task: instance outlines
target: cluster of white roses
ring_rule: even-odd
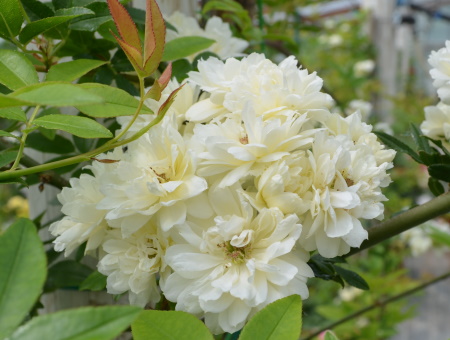
[[[198,63],[199,72],[192,72],[163,121],[137,141],[99,157],[119,161],[114,163],[95,162],[87,168],[93,172],[71,180],[71,188],[65,188],[59,196],[65,217],[51,226],[51,232],[56,236],[55,249],[69,253],[86,241],[86,251],[99,255],[98,270],[107,276],[107,291],[113,294],[128,292],[132,304],[155,306],[162,292],[167,299],[176,303],[176,308],[204,318],[206,325],[215,333],[238,331],[252,315],[271,302],[294,293],[308,298],[307,279],[314,275],[307,263],[310,250],[330,258],[347,253],[351,247],[358,247],[368,235],[360,220],[382,218],[384,196],[380,190],[391,182],[388,174],[395,152],[382,146],[357,112],[345,117],[330,112],[331,97],[321,92],[322,80],[315,74],[299,68],[293,56],[277,65],[256,52],[240,60],[232,58],[223,61],[213,58]],[[177,83],[172,82],[160,102],[148,100],[148,105],[156,111]],[[152,119],[153,115],[142,115],[130,131],[138,129]],[[123,126],[131,118],[122,116],[119,121]]]
[[[428,61],[432,68],[429,73],[433,79],[433,84],[437,91],[440,101],[436,106],[429,106],[425,108],[425,121],[422,123],[421,128],[422,132],[427,136],[434,139],[441,140],[446,148],[450,150],[450,40],[446,42],[445,47],[437,51],[432,51]]]

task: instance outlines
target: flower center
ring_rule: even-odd
[[[239,140],[241,144],[245,145],[249,143],[248,136],[249,135],[245,135],[245,136],[240,138]]]
[[[165,170],[167,169],[157,169],[150,167],[150,168],[157,177],[160,184],[161,183],[165,183],[169,181],[170,181],[170,177],[167,173],[169,172],[170,168],[166,171]]]
[[[227,259],[236,264],[240,264],[245,262],[245,259],[249,257],[251,251],[251,247],[250,244],[248,244],[242,247],[236,247],[232,245],[231,246],[231,241],[227,241],[216,245],[223,250]]]

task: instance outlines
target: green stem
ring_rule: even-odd
[[[368,231],[369,234],[368,239],[361,244],[360,248],[353,248],[345,257],[350,256],[375,245],[407,230],[446,213],[450,212],[450,192],[448,192],[435,198],[424,204],[411,209],[375,226]]]
[[[12,166],[8,171],[12,171],[16,169],[19,165],[20,163],[20,159],[22,158],[26,140],[30,129],[35,118],[41,106],[37,105],[30,118],[26,123],[26,127],[23,131],[23,133],[20,142],[19,150],[16,158]]]
[[[450,278],[450,272],[439,276],[432,280],[426,282],[416,287],[393,296],[387,299],[381,301],[377,301],[371,305],[355,312],[333,323],[302,339],[303,340],[310,340],[317,336],[326,330],[331,329],[352,319],[356,318],[365,313],[372,310],[380,307],[384,307],[390,303],[394,302],[417,292],[429,286],[445,279]]]
[[[163,119],[164,115],[160,114],[146,126],[130,137],[112,144],[104,145],[96,149],[80,155],[57,161],[43,164],[29,168],[12,171],[5,171],[0,174],[0,181],[8,180],[36,173],[39,173],[66,166],[79,163],[90,160],[98,154],[103,153],[112,149],[129,143],[138,139],[155,125],[159,123]]]

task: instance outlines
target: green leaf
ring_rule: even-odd
[[[123,90],[134,97],[140,96],[139,95],[139,91],[136,87],[135,85],[122,75],[117,73],[114,77],[115,83],[116,81],[117,88]]]
[[[0,108],[5,108],[16,107],[20,106],[29,105],[30,103],[26,101],[16,98],[12,97],[9,95],[0,94]]]
[[[58,115],[48,115],[34,120],[33,124],[49,129],[55,129],[65,131],[82,138],[109,138],[113,136],[111,132],[102,125],[94,120],[85,117],[66,115]]]
[[[0,8],[0,36],[7,38],[15,37],[19,34],[23,21],[21,6],[19,0],[2,0]]]
[[[216,42],[211,39],[206,38],[197,36],[187,36],[174,39],[166,43],[163,54],[162,61],[170,61],[185,58],[189,56],[195,55],[197,53],[206,49]]]
[[[445,190],[443,186],[440,182],[440,181],[432,177],[429,177],[428,182],[428,186],[431,192],[432,192],[434,196],[438,196],[444,193],[445,191]]]
[[[44,315],[36,317],[20,328],[11,336],[10,340],[33,340],[40,339],[63,340],[110,340],[115,338],[122,333],[139,314],[142,310],[138,307],[132,306],[105,306],[101,307],[84,307],[71,310],[66,310],[51,314]]]
[[[185,79],[188,77],[188,72],[192,71],[193,69],[191,64],[188,60],[184,59],[179,59],[181,60],[174,61],[172,64],[172,76],[176,78],[180,83]]]
[[[84,89],[84,88],[79,85],[57,82],[46,82],[44,83],[36,84],[25,87],[18,90],[7,96],[33,105],[54,106],[74,106],[78,107],[84,105],[100,104],[105,101],[101,97]],[[0,104],[1,102],[1,96],[0,98]]]
[[[411,123],[410,125],[411,129],[411,134],[414,140],[418,146],[418,149],[421,150],[425,151],[427,153],[431,153],[431,148],[427,139],[423,135],[420,129],[415,125]]]
[[[21,2],[23,6],[31,20],[35,21],[36,20],[42,19],[48,17],[54,16],[54,12],[53,11],[50,7],[43,3],[37,0],[21,0]]]
[[[443,144],[441,140],[432,139],[432,138],[425,136],[426,139],[431,141],[436,145],[443,151],[446,156],[450,156],[450,152],[447,149]]]
[[[362,290],[368,290],[370,289],[368,284],[367,283],[361,276],[354,272],[335,265],[334,266],[334,267],[336,271],[349,285],[353,286]]]
[[[18,137],[6,131],[0,130],[0,137],[9,137],[13,138],[18,139]]]
[[[12,179],[2,180],[1,179],[0,184],[19,184],[23,186],[24,187],[29,187],[29,185],[21,178],[16,178]]]
[[[50,68],[45,81],[66,81],[70,82],[75,80],[81,77],[90,71],[107,63],[108,62],[98,60],[84,59],[79,59],[67,62],[54,65]]]
[[[7,336],[22,322],[24,318],[35,303],[41,292],[46,273],[46,258],[43,246],[36,229],[32,222],[27,219],[19,219],[12,225],[0,237],[0,338],[3,339]]]
[[[198,340],[213,340],[213,336],[206,327],[199,319],[192,315],[184,312],[176,311],[168,311],[146,310],[145,309],[131,325],[133,337],[134,340],[146,340],[150,339],[167,340],[189,340],[193,339]]]
[[[110,86],[93,83],[87,83],[78,85],[83,89],[90,92],[90,94],[102,97],[105,103],[101,104],[79,106],[75,105],[80,111],[89,116],[101,118],[121,116],[129,115],[133,115],[138,107],[139,101],[129,94],[122,90]],[[144,106],[141,111],[141,113],[153,113],[152,111]]]
[[[446,245],[448,247],[450,247],[450,234],[447,232],[445,232],[434,227],[430,227],[431,231],[430,230],[429,235],[435,242]]]
[[[76,136],[73,136],[73,140],[74,144],[78,150],[82,153],[85,153],[89,151],[93,150],[96,142],[96,140],[90,139],[80,138]]]
[[[47,292],[53,291],[60,288],[78,287],[92,272],[90,268],[73,260],[66,260],[58,262],[49,268],[47,281],[45,282],[45,286],[44,291]]]
[[[56,134],[57,131],[40,127],[39,126],[38,130],[40,133],[48,139],[52,141],[54,140],[57,133]],[[41,117],[54,114],[61,114],[61,112],[59,108],[54,107],[50,107],[43,110],[39,113],[37,117]]]
[[[5,151],[0,152],[0,167],[6,166],[7,165],[11,163],[16,159],[17,155],[18,152],[16,151],[5,150]]]
[[[99,271],[95,271],[89,275],[81,284],[79,288],[80,291],[84,290],[97,291],[101,291],[105,289],[106,287],[106,276],[98,272]]]
[[[74,16],[89,15],[93,15],[96,13],[89,9],[82,7],[71,7],[69,8],[64,8],[56,10],[55,15],[58,16]]]
[[[399,152],[405,153],[409,155],[417,162],[421,164],[423,164],[423,163],[418,154],[414,151],[407,145],[398,139],[383,132],[376,131],[374,132],[381,141],[387,146]]]
[[[332,331],[328,330],[327,330],[325,334],[323,339],[326,340],[339,340],[338,338]]]
[[[95,32],[100,26],[107,22],[112,22],[111,16],[103,16],[99,17],[96,17],[84,19],[76,22],[70,23],[69,27],[71,30]]]
[[[428,167],[428,169],[429,175],[436,179],[441,180],[446,182],[450,182],[450,164],[434,164]]]
[[[54,140],[52,141],[48,139],[39,133],[31,133],[28,137],[26,142],[26,146],[33,149],[47,153],[63,154],[67,154],[75,151],[74,145],[67,139],[59,135],[56,135]]]
[[[16,121],[26,122],[26,115],[24,111],[18,107],[10,107],[12,108],[8,108],[0,109],[0,117],[12,120],[18,120]]]
[[[131,64],[123,51],[124,50],[118,49],[111,60],[111,63],[115,70],[119,72],[128,72],[133,71],[133,68]]]
[[[19,40],[24,44],[28,43],[36,36],[45,32],[59,25],[79,16],[89,14],[93,14],[95,13],[85,8],[81,11],[75,12],[68,12],[73,14],[57,16],[49,17],[32,22],[25,26],[21,31],[19,35]]]
[[[256,339],[261,340],[276,340],[280,339],[287,340],[297,340],[300,336],[302,324],[302,303],[300,295],[292,295],[273,302],[255,314],[255,315],[247,324],[244,328],[239,339],[242,340],[252,340]]]
[[[38,75],[31,61],[27,58],[22,53],[12,50],[0,49],[0,82],[12,90],[15,90],[25,86],[34,84],[39,82]]]

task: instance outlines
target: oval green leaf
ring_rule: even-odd
[[[71,141],[59,135],[55,136],[54,140],[49,140],[40,133],[34,132],[28,136],[26,143],[26,147],[30,148],[47,153],[63,154],[67,154],[75,151],[75,148]]]
[[[67,62],[54,65],[50,68],[45,81],[65,81],[70,82],[78,79],[90,71],[105,64],[105,61],[86,59],[79,59]]]
[[[402,152],[407,154],[411,156],[415,161],[422,164],[423,163],[418,154],[410,147],[409,146],[398,139],[390,135],[383,132],[378,131],[374,131],[374,135],[375,133],[379,139],[387,146],[393,149],[398,152]]]
[[[287,340],[297,340],[300,336],[302,321],[302,303],[300,295],[292,295],[276,301],[270,304],[257,313],[255,315],[244,328],[239,339],[242,340],[252,340],[256,339],[261,340],[276,340],[280,339]]]
[[[133,337],[134,340],[146,340],[150,339],[167,340],[189,340],[193,339],[200,340],[213,340],[213,336],[202,322],[194,316],[185,312],[175,311],[144,310],[139,316],[131,325]]]
[[[15,37],[20,31],[23,21],[22,13],[20,4],[19,0],[2,0],[0,8],[0,36],[7,38]]]
[[[97,291],[101,291],[105,289],[106,287],[107,281],[107,277],[97,271],[95,271],[89,275],[81,284],[79,288],[80,291],[84,290]]]
[[[105,306],[101,307],[85,307],[72,310],[66,310],[51,314],[36,317],[20,328],[11,336],[10,340],[34,340],[38,339],[67,340],[110,340],[116,337],[127,328],[134,319],[138,316],[141,311],[140,307],[128,306]]]
[[[59,114],[54,114],[52,115],[48,115],[38,118],[33,121],[34,124],[48,129],[55,129],[65,131],[82,138],[109,138],[113,136],[111,132],[105,127],[94,120],[85,117],[65,115]]]
[[[32,63],[22,53],[12,50],[0,49],[0,82],[12,90],[15,90],[25,86],[34,84],[39,82],[38,75]]]
[[[9,137],[13,138],[18,139],[18,137],[6,131],[0,130],[0,137]]]
[[[17,151],[6,150],[1,152],[0,153],[0,167],[6,166],[7,165],[13,162],[16,158],[18,153]]]
[[[31,221],[27,219],[20,219],[9,227],[0,237],[0,338],[2,339],[9,335],[23,320],[40,295],[46,274],[46,258],[44,249],[35,227]]]
[[[95,83],[86,83],[78,85],[83,89],[94,95],[102,97],[104,101],[104,104],[87,105],[81,106],[75,105],[75,107],[85,114],[94,117],[102,118],[111,117],[131,115],[135,113],[139,103],[138,100],[123,90],[109,86]],[[151,110],[144,106],[140,112],[144,114],[149,114],[153,113]]]
[[[77,106],[99,104],[105,101],[99,96],[86,90],[78,85],[66,83],[52,82],[46,82],[32,85],[20,89],[8,95],[8,97],[20,100],[32,105],[53,106]],[[0,99],[0,106],[1,104],[1,97]]]
[[[12,108],[8,108],[0,109],[0,117],[12,120],[18,120],[16,121],[26,122],[26,115],[24,111],[18,107],[10,107]],[[1,102],[1,97],[0,100]]]
[[[345,269],[341,267],[334,265],[334,268],[339,275],[350,285],[360,289],[363,290],[369,290],[370,288],[367,282],[358,274],[357,273],[350,270]]]
[[[206,38],[197,36],[187,36],[174,39],[166,43],[163,54],[162,61],[171,61],[188,57],[193,55],[206,49],[216,42],[211,39]]]
[[[70,24],[69,27],[71,30],[82,31],[86,31],[93,32],[97,30],[100,26],[107,22],[112,22],[111,16],[99,16],[101,17],[96,17],[84,19],[81,20]]]
[[[450,165],[448,164],[434,164],[428,167],[428,169],[429,175],[434,178],[450,183]]]
[[[6,95],[0,93],[0,108],[8,108],[22,106],[30,104],[26,101]]]
[[[71,13],[71,15],[65,15],[50,17],[31,22],[22,29],[19,35],[19,40],[24,44],[28,43],[35,37],[40,34],[45,32],[59,25],[79,16],[89,14],[96,14],[88,9],[84,9],[84,11],[80,11],[76,13]]]
[[[77,287],[92,273],[92,269],[83,264],[79,263],[74,260],[63,260],[65,261],[60,261],[51,266],[48,271],[48,276],[44,287],[44,291],[47,292],[53,291],[57,289],[64,288],[70,288]]]

